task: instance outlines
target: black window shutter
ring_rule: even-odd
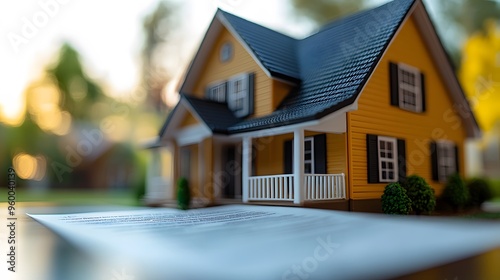
[[[377,183],[379,182],[379,178],[378,155],[378,136],[374,135],[367,134],[367,165],[368,179],[368,183]]]
[[[401,139],[398,139],[397,142],[398,148],[397,146],[398,152],[398,162],[399,174],[398,174],[400,182],[404,182],[406,179],[407,172],[406,159],[406,145],[405,140]]]
[[[224,96],[225,103],[227,103],[229,98],[228,89],[229,85],[228,81],[225,81],[224,84],[224,90],[225,98]]]
[[[284,161],[283,163],[284,167],[284,174],[292,174],[293,172],[293,140],[289,140],[284,142],[284,151],[283,153],[284,157]]]
[[[430,145],[431,159],[432,177],[433,180],[435,181],[439,181],[438,166],[438,160],[437,147],[437,143],[433,141],[431,141]]]
[[[326,159],[327,161],[326,154],[327,156],[326,143],[326,134],[321,134],[314,136],[314,163],[315,167],[314,170],[316,174],[327,174],[327,164]]]
[[[254,112],[254,83],[255,75],[254,73],[250,73],[248,76],[248,115],[252,115]]]
[[[391,105],[394,106],[398,106],[399,108],[399,91],[398,70],[398,65],[394,63],[390,62],[390,97]]]
[[[455,170],[458,175],[460,172],[460,161],[458,146],[456,145],[454,146],[455,154],[455,166],[456,170]]]
[[[425,80],[425,76],[422,72],[421,74],[421,94],[422,100],[421,98],[422,106],[422,112],[425,112],[426,110],[426,93]]]

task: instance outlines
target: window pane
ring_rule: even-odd
[[[416,112],[420,112],[422,108],[421,109],[422,90],[420,87],[420,76],[421,74],[419,70],[407,65],[401,64],[399,66],[398,64],[400,77],[398,83],[399,81],[399,105],[401,108]]]
[[[438,170],[439,180],[444,182],[454,173],[456,169],[454,144],[450,142],[438,142],[437,148],[438,162]]]
[[[304,173],[309,174],[313,173],[312,172],[312,164],[310,163],[305,163],[304,169]]]
[[[304,159],[307,160],[311,160],[312,159],[312,155],[309,151],[309,153],[305,153],[304,155]]]
[[[396,156],[397,158],[396,143],[396,139],[392,138],[382,137],[378,139],[379,151],[379,179],[383,182],[389,182],[397,180],[397,175],[396,171],[397,167]]]
[[[304,148],[306,151],[310,151],[311,149],[311,141],[309,140],[305,140],[304,147]]]

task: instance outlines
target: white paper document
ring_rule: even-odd
[[[463,219],[416,217],[404,217],[288,207],[254,206],[232,205],[185,211],[159,208],[141,210],[61,215],[29,215],[82,249],[101,257],[130,263],[138,279],[383,279],[402,275],[473,256],[500,247],[500,223],[480,222]]]

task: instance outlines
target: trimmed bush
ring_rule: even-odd
[[[493,180],[492,179],[488,180],[488,181],[490,188],[491,192],[492,190],[493,197],[500,198],[500,180]]]
[[[436,204],[436,200],[434,190],[425,180],[425,179],[417,175],[412,175],[407,177],[405,181],[402,185],[405,189],[412,203],[412,208],[417,215],[426,214],[430,214],[434,211]]]
[[[454,174],[448,178],[448,181],[443,192],[442,199],[451,205],[455,211],[464,209],[467,205],[469,200],[469,192],[462,178],[458,174]]]
[[[386,186],[383,194],[381,198],[382,202],[382,209],[385,214],[389,214],[408,215],[412,211],[410,198],[407,196],[406,191],[399,183],[391,183]]]
[[[479,207],[482,203],[493,198],[493,194],[489,184],[486,180],[479,178],[475,178],[471,180],[467,183],[467,187],[469,192],[470,198],[469,202],[471,206],[475,207]]]
[[[187,179],[183,177],[181,177],[177,182],[177,198],[178,208],[185,210],[189,208],[191,198],[189,186]]]

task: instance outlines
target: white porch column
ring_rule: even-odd
[[[298,129],[294,131],[293,150],[293,163],[294,185],[294,204],[302,204],[304,200],[305,195],[304,184],[304,129]]]
[[[252,159],[252,138],[250,137],[245,137],[243,138],[242,147],[242,199],[244,203],[247,203],[249,199],[249,178],[251,173]]]

